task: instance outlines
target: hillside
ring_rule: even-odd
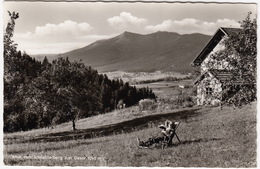
[[[190,63],[196,56],[208,41],[210,36],[199,34],[190,34],[182,35],[171,32],[160,32],[144,35],[127,32],[124,32],[116,37],[104,40],[97,41],[85,47],[61,54],[58,56],[67,57],[72,60],[82,60],[83,63],[93,67],[99,71],[113,71],[117,70],[126,71],[153,71],[161,69],[164,70],[169,70],[178,72],[189,71],[193,70]]]
[[[70,124],[66,123],[60,125],[53,129],[41,129],[24,132],[7,134],[4,135],[4,161],[6,165],[34,165],[69,166],[133,166],[137,167],[141,166],[152,167],[212,167],[225,168],[230,167],[235,168],[256,167],[256,102],[239,109],[234,109],[231,107],[223,107],[222,111],[217,107],[192,108],[158,113],[154,112],[148,112],[143,114],[134,109],[134,112],[128,109],[83,119],[76,123],[79,128],[76,132],[70,130]],[[174,145],[163,150],[158,147],[147,149],[137,149],[136,144],[136,138],[138,137],[145,140],[161,131],[156,127],[167,119],[182,122],[177,132],[181,142],[180,144],[174,137]],[[92,133],[93,137],[89,139],[88,132]],[[55,160],[56,157],[64,160]]]

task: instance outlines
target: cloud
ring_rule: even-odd
[[[150,25],[145,27],[146,30],[155,31],[165,31],[169,30],[172,26],[172,21],[170,20],[166,20],[164,21],[160,24],[156,25]]]
[[[240,25],[237,21],[230,19],[218,19],[217,21],[213,22],[208,22],[191,18],[186,18],[182,20],[166,20],[159,24],[155,25],[149,25],[145,27],[145,30],[153,32],[158,31],[169,31],[176,32],[182,34],[195,33],[199,33],[211,35],[220,27],[239,27]]]
[[[57,24],[53,24],[47,23],[46,25],[42,26],[37,26],[34,31],[35,32],[27,32],[26,36],[29,38],[40,38],[44,41],[45,40],[51,41],[50,40],[56,41],[60,41],[69,40],[72,38],[76,38],[86,34],[93,30],[93,27],[89,24],[85,22],[79,23],[69,20],[67,20],[62,23]]]
[[[85,22],[79,23],[69,20],[63,22],[58,24],[52,24],[48,23],[43,26],[39,26],[35,27],[34,31],[25,33],[14,34],[14,39],[18,44],[18,50],[25,51],[29,54],[35,54],[44,52],[45,53],[58,53],[66,51],[85,46],[89,43],[89,38],[93,43],[93,40],[98,40],[104,36],[100,37],[96,36],[90,36],[91,32],[94,28],[89,24]]]
[[[134,17],[131,13],[125,12],[121,12],[119,16],[114,16],[110,18],[107,19],[107,22],[112,26],[115,28],[119,29],[123,29],[126,28],[131,25],[141,25],[146,23],[147,21],[147,19],[143,18],[139,18],[135,16]]]

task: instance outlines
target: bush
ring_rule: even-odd
[[[194,106],[194,102],[192,97],[188,95],[180,95],[176,98],[176,102],[178,106],[187,107],[193,107]]]
[[[184,107],[193,107],[195,105],[193,101],[184,101],[183,106]]]
[[[154,110],[156,106],[155,103],[155,101],[151,99],[143,99],[139,101],[139,109],[140,111],[149,110]]]
[[[221,101],[219,99],[215,99],[211,101],[211,105],[214,106],[220,106],[221,105]]]
[[[185,94],[181,94],[181,93],[176,96],[173,95],[162,98],[159,98],[158,100],[160,107],[161,110],[165,110],[176,109],[186,107],[192,107],[194,106],[196,102],[196,98],[193,96],[192,96]]]

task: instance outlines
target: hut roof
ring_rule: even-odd
[[[245,82],[243,78],[244,77],[240,77],[233,72],[228,70],[221,70],[215,69],[211,69],[205,72],[200,76],[199,77],[194,83],[195,84],[199,83],[200,81],[204,79],[206,74],[210,73],[223,84],[225,83],[232,82],[232,84],[238,85],[241,84],[245,84]]]
[[[238,31],[242,29],[236,28],[228,28],[220,27],[215,33],[209,41],[196,58],[192,61],[191,65],[194,66],[200,66],[201,64],[205,59],[208,55],[215,47],[221,40],[225,35],[229,36],[229,35]]]

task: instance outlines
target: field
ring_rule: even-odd
[[[186,79],[188,80],[170,81],[163,81],[151,83],[144,84],[140,84],[134,85],[138,88],[144,87],[148,87],[153,90],[153,91],[157,97],[172,97],[178,95],[182,94],[180,93],[185,93],[191,95],[192,93],[192,87],[190,88],[186,88],[184,89],[179,86],[191,86],[192,82],[194,82],[190,79]]]
[[[4,136],[4,161],[5,165],[54,166],[137,166],[180,167],[256,167],[256,102],[239,109],[234,109],[230,107],[223,107],[222,111],[217,107],[197,107],[161,112],[154,111],[150,112],[139,112],[137,107],[134,107],[116,111],[106,114],[77,121],[76,126],[78,131],[71,131],[68,123],[57,126],[53,129],[42,129],[25,132],[6,134]],[[181,141],[179,144],[174,137],[174,145],[163,150],[159,147],[154,147],[147,149],[138,149],[136,145],[136,138],[138,137],[145,140],[159,132],[157,125],[162,123],[167,119],[181,122],[180,126],[177,133]],[[102,133],[94,135],[88,134],[95,131],[103,131]]]
[[[129,82],[131,84],[135,84],[141,81],[154,80],[156,80],[168,77],[184,78],[190,75],[188,74],[183,74],[176,72],[164,72],[160,71],[150,72],[130,72],[118,71],[115,71],[111,72],[106,72],[102,73],[107,75],[109,79],[121,79],[125,82]]]
[[[108,72],[104,73],[108,76],[109,79],[121,79],[125,82],[129,82],[132,85],[136,86],[137,88],[148,87],[153,90],[157,97],[172,97],[178,95],[179,95],[184,92],[187,94],[191,94],[192,92],[193,81],[192,79],[188,79],[186,78],[190,76],[190,74],[183,74],[175,72],[164,72],[160,71],[152,72],[134,72],[136,73],[130,72],[119,71],[116,71],[112,72]],[[166,78],[177,78],[181,80],[172,81],[168,81],[162,80]],[[189,89],[185,88],[186,89],[180,88],[182,86],[187,86],[191,87]],[[145,82],[147,83],[142,83]]]

